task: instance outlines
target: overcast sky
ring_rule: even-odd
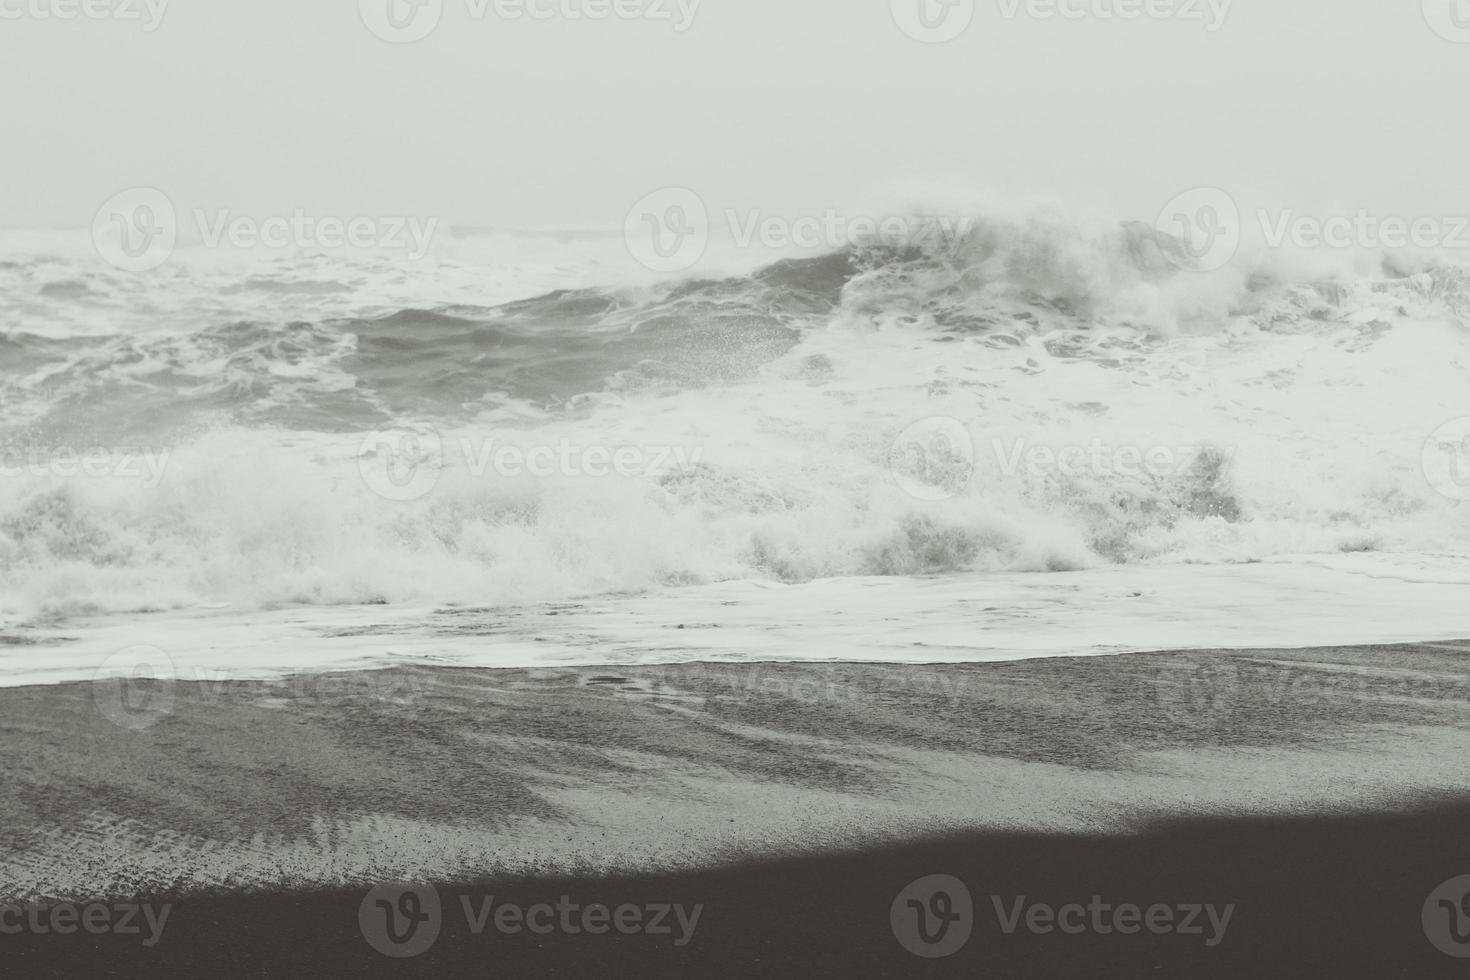
[[[452,222],[517,226],[619,223],[630,204],[661,185],[691,186],[714,206],[796,213],[850,205],[866,188],[897,180],[936,180],[1066,201],[1147,219],[1179,191],[1204,184],[1304,208],[1337,205],[1440,214],[1468,211],[1470,46],[1439,37],[1428,21],[1470,16],[1465,0],[1373,0],[1234,0],[1215,31],[1207,0],[1150,0],[1177,15],[1129,21],[1103,18],[1114,0],[1064,0],[1085,15],[1071,20],[1004,11],[1015,0],[979,0],[968,28],[949,43],[924,44],[900,30],[888,0],[701,0],[686,30],[673,0],[670,19],[538,20],[472,15],[474,0],[445,0],[436,30],[414,43],[388,43],[369,30],[355,0],[172,0],[151,32],[145,0],[86,0],[95,4],[124,3],[139,19],[41,17],[80,0],[0,0],[0,121],[4,131],[0,226],[82,226],[111,194],[134,185],[156,185],[184,207],[435,215]]]

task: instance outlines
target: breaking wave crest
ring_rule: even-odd
[[[1354,256],[1334,269],[1278,257],[1196,273],[1179,244],[1145,226],[1083,222],[1045,208],[949,224],[956,232],[919,241],[867,240],[829,254],[783,259],[742,274],[613,288],[574,287],[487,306],[437,299],[443,268],[422,270],[413,307],[338,303],[374,274],[347,261],[154,282],[155,291],[207,289],[204,320],[190,318],[187,296],[165,295],[145,329],[139,289],[79,260],[33,255],[0,264],[0,299],[16,328],[2,335],[5,479],[0,482],[0,590],[7,618],[26,620],[209,604],[420,602],[502,603],[750,577],[792,582],[822,577],[983,570],[1062,571],[1112,562],[1218,562],[1370,550],[1465,554],[1470,513],[1425,466],[1441,426],[1465,415],[1467,273],[1439,259]]]

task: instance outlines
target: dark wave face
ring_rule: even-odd
[[[43,443],[83,431],[103,440],[135,438],[219,423],[328,432],[358,431],[409,417],[461,420],[510,399],[550,410],[596,392],[694,387],[743,381],[793,348],[806,330],[834,311],[855,268],[850,252],[815,259],[780,262],[746,277],[681,283],[645,296],[604,289],[564,291],[490,308],[405,309],[382,317],[287,323],[238,322],[206,325],[188,335],[81,337],[58,340],[26,335],[0,338],[5,401],[14,403],[37,397],[18,381],[44,376],[45,413],[17,432]]]
[[[0,404],[11,410],[2,430],[13,441],[42,445],[65,442],[84,432],[104,441],[166,437],[224,425],[351,433],[408,419],[463,420],[512,401],[552,412],[592,394],[679,390],[747,381],[801,343],[803,336],[845,314],[894,323],[926,341],[982,336],[991,344],[1016,346],[1025,335],[1045,336],[1049,351],[1108,360],[1120,351],[1096,330],[1122,286],[1177,287],[1189,260],[1178,242],[1138,223],[1122,226],[1112,240],[1081,258],[1064,230],[981,222],[961,240],[936,247],[854,246],[820,257],[779,261],[748,275],[684,281],[640,290],[601,288],[568,289],[492,307],[448,305],[342,319],[202,322],[187,331],[135,331],[57,338],[21,333],[0,335]],[[311,298],[349,290],[341,281],[284,274],[279,280],[254,275],[220,290],[248,306],[253,294]],[[41,286],[42,298],[75,301],[95,291],[83,280],[60,280]],[[1282,283],[1256,275],[1234,297],[1249,308]]]

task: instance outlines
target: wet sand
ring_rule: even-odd
[[[1470,866],[1470,642],[1292,651],[1208,651],[966,665],[705,664],[632,668],[512,670],[422,668],[293,678],[274,683],[77,684],[0,690],[6,746],[0,790],[0,901],[156,900],[176,903],[162,941],[146,949],[132,936],[0,935],[0,950],[28,976],[720,976],[1072,976],[1259,976],[1304,976],[1330,962],[1339,976],[1435,976],[1464,964],[1435,950],[1418,920],[1432,888]],[[984,893],[1087,898],[1101,892],[1142,902],[1234,902],[1239,908],[1231,933],[1206,949],[1177,936],[1000,934]],[[655,936],[477,936],[463,928],[459,894],[612,901],[620,896],[704,905],[702,926],[683,948]],[[976,894],[976,937],[950,958],[928,961],[905,951],[888,922],[889,906],[907,882],[938,872],[961,877]],[[448,917],[434,947],[415,959],[391,960],[370,948],[356,919],[371,887],[397,879],[438,884]]]

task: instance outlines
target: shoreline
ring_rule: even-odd
[[[1301,650],[1205,650],[953,665],[767,663],[517,669],[418,667],[249,681],[61,685],[0,690],[8,752],[0,763],[0,957],[28,977],[728,976],[955,977],[1451,977],[1464,967],[1430,897],[1470,866],[1470,642]],[[893,917],[899,895],[938,875],[964,883],[969,939],[940,959]],[[1216,934],[1120,932],[1103,920],[1075,936],[1041,928],[1055,916],[1099,902],[1142,915],[1213,907]],[[491,917],[487,901],[526,910],[561,903],[649,916],[640,931],[534,933]],[[436,908],[432,941],[417,951],[386,938],[386,908],[416,913]],[[683,945],[651,927],[656,905],[700,912]],[[91,915],[133,928],[94,936],[76,926]]]
[[[936,834],[1011,832],[1117,834],[1188,816],[1263,817],[1408,808],[1470,787],[1470,642],[1305,650],[1195,651],[952,665],[806,664],[776,663],[510,669],[420,667],[251,681],[73,684],[0,690],[9,747],[0,782],[0,900],[93,898],[166,889],[175,894],[254,888],[313,889],[390,878],[454,879],[518,874],[684,872],[826,851],[887,846]]]
[[[1218,565],[1128,565],[1067,572],[995,572],[823,579],[794,584],[747,580],[668,588],[656,592],[494,606],[444,605],[288,606],[265,611],[206,607],[142,615],[102,615],[41,627],[18,628],[0,637],[0,688],[88,680],[104,669],[200,683],[421,665],[479,668],[597,667],[712,662],[951,664],[1197,649],[1249,650],[1433,642],[1470,635],[1470,612],[1462,601],[1470,582],[1464,560],[1422,555],[1357,554]]]

